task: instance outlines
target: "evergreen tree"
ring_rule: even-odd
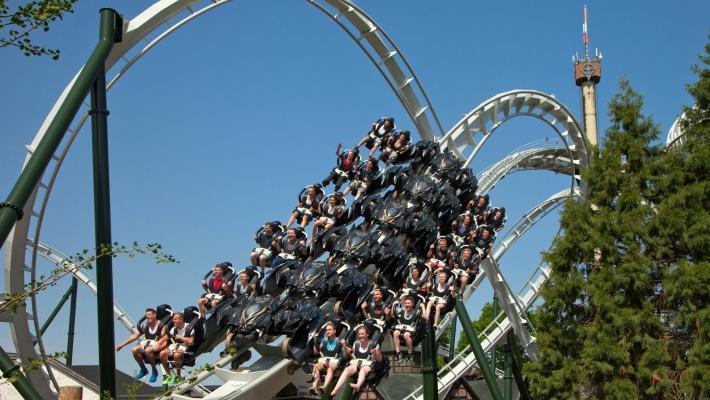
[[[657,126],[641,113],[643,101],[626,80],[621,80],[619,93],[614,96],[609,107],[611,121],[603,150],[593,150],[590,164],[582,174],[589,193],[583,201],[568,201],[560,219],[564,233],[557,238],[551,251],[544,256],[551,268],[551,279],[542,293],[546,303],[539,310],[538,319],[544,327],[538,334],[541,361],[526,368],[533,382],[532,393],[535,398],[596,398],[613,399],[662,398],[669,387],[664,368],[667,358],[662,335],[663,330],[653,302],[657,295],[656,265],[647,252],[646,222],[654,216],[654,208],[649,201],[650,164],[655,152],[649,145],[659,134]]]
[[[664,337],[668,344],[670,359],[670,377],[681,386],[675,386],[672,395],[679,398],[710,399],[710,212],[710,127],[710,44],[707,44],[705,56],[699,57],[705,66],[693,68],[699,76],[699,81],[688,89],[695,99],[695,107],[684,109],[685,115],[682,124],[684,135],[682,140],[666,149],[653,164],[653,200],[657,205],[657,215],[648,226],[649,249],[657,260],[662,281],[657,308],[663,313],[666,330]]]

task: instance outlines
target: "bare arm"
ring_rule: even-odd
[[[115,349],[116,351],[120,351],[125,346],[139,338],[141,335],[140,331],[135,330],[133,334],[126,339],[125,341],[118,345],[116,345]]]

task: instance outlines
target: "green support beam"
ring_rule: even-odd
[[[438,386],[436,360],[436,341],[432,318],[429,318],[425,324],[425,334],[421,344],[422,351],[421,358],[421,370],[423,382],[423,396],[424,400],[434,400],[438,399]]]
[[[522,353],[519,345],[516,340],[515,336],[512,331],[507,333],[507,339],[511,346],[513,374],[520,395],[520,399],[525,400],[531,400],[530,394],[524,380],[522,373],[522,368],[523,362]]]
[[[100,398],[116,398],[115,359],[115,345],[113,311],[113,283],[112,262],[113,256],[101,256],[102,249],[112,245],[111,228],[110,193],[108,141],[108,127],[107,118],[109,114],[106,103],[106,86],[104,65],[99,68],[91,90],[91,108],[94,192],[96,263],[97,307],[98,319],[98,346],[100,385]],[[100,36],[108,35],[114,28],[115,11],[108,9],[101,9],[102,20]]]
[[[455,355],[455,349],[456,329],[457,321],[454,317],[454,319],[452,319],[450,327],[451,327],[451,331],[449,339],[449,360],[453,359]]]
[[[339,400],[351,400],[353,396],[353,390],[349,383],[351,383],[355,382],[354,381],[353,377],[351,377],[336,395],[336,399]]]
[[[490,365],[471,322],[464,303],[460,294],[459,294],[456,301],[455,308],[458,317],[461,321],[463,331],[466,335],[468,339],[484,378],[491,395],[494,400],[502,400],[502,395],[496,381],[496,377]]]
[[[122,20],[115,10],[108,9],[102,9],[100,23],[100,39],[86,63],[76,78],[38,145],[34,150],[18,179],[4,202],[0,203],[0,247],[1,249],[17,221],[23,218],[28,199],[40,181],[42,176],[89,91],[99,71],[103,70],[105,61],[115,43],[120,42],[122,31]],[[0,346],[0,369],[4,376],[14,376],[16,380],[12,383],[24,399],[41,400],[39,393],[31,384],[25,375],[16,371],[16,366],[10,359],[6,352]]]
[[[13,385],[23,398],[27,400],[42,400],[41,396],[25,376],[19,370],[19,366],[13,363],[10,358],[4,350],[0,347],[0,368],[2,371],[3,377],[14,377],[15,379]]]
[[[41,337],[51,324],[58,313],[72,294],[73,286],[70,286],[61,298],[43,325],[40,330],[40,335]]]
[[[493,369],[495,370],[497,362],[497,346],[498,345],[494,344],[491,346],[490,353],[490,362]],[[498,298],[494,294],[493,299],[493,313],[494,319],[496,315],[497,316],[500,310],[500,304]]]
[[[504,367],[505,371],[504,376],[504,396],[505,400],[512,400],[512,386],[513,382],[512,363],[512,354],[511,343],[507,342],[505,346],[504,361]]]
[[[73,360],[73,350],[75,327],[76,306],[77,298],[77,292],[78,280],[76,277],[72,277],[72,283],[71,287],[72,291],[70,306],[69,325],[67,335],[67,350],[66,365],[71,367]]]

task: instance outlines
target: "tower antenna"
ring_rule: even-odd
[[[588,32],[588,13],[586,3],[584,6],[584,11],[583,20],[584,18],[583,27],[583,34],[584,52],[585,58],[588,59],[589,57],[589,49],[588,45],[589,41]]]

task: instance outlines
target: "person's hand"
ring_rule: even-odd
[[[429,248],[433,250],[435,248],[435,244],[431,244]]]
[[[121,350],[122,346],[120,344],[115,346],[115,351],[117,351],[117,352]]]
[[[204,286],[208,285],[207,284],[207,280],[203,280],[205,279],[201,280],[201,284]]]

